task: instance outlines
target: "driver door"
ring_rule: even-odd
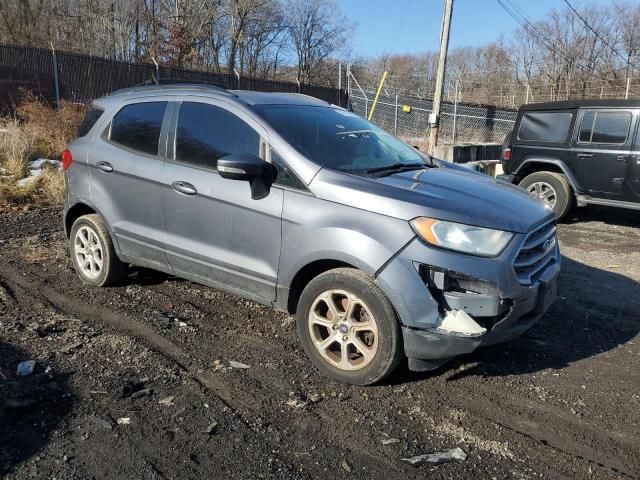
[[[163,180],[163,205],[166,228],[165,246],[169,262],[177,275],[189,278],[262,301],[270,302],[275,300],[277,275],[280,254],[283,193],[281,189],[272,189],[267,197],[259,200],[251,199],[250,183],[225,179],[218,174],[216,167],[218,159],[229,154],[252,154],[264,157],[267,133],[254,119],[232,105],[208,99],[195,99],[174,104],[173,127],[170,137]]]

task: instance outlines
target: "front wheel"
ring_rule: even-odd
[[[558,220],[566,216],[572,206],[573,194],[572,190],[565,176],[562,174],[554,172],[543,171],[541,172],[535,172],[525,177],[519,184],[523,188],[528,191],[530,195],[543,201],[552,208]]]
[[[318,370],[342,382],[360,385],[368,385],[378,382],[394,370],[402,360],[403,354],[399,321],[391,303],[375,283],[363,272],[348,268],[338,268],[324,273],[313,279],[302,292],[297,308],[297,331],[304,350]]]

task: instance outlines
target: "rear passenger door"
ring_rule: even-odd
[[[277,275],[280,251],[283,191],[273,187],[268,196],[259,200],[252,200],[249,182],[224,179],[217,173],[217,160],[227,154],[238,153],[258,155],[265,160],[266,155],[267,133],[256,120],[234,106],[221,102],[196,99],[176,104],[175,129],[172,128],[172,151],[166,165],[163,181],[163,202],[166,226],[166,251],[171,265],[177,274],[267,302],[275,300]]]
[[[631,110],[584,109],[580,111],[575,145],[572,153],[574,165],[582,184],[591,196],[616,199],[622,195],[627,175],[630,158],[632,138],[631,132],[634,116]]]
[[[625,190],[626,192],[625,201],[636,202],[640,203],[640,125],[636,125],[635,140],[631,157],[629,160],[629,170],[628,177],[625,183],[626,187]]]
[[[163,125],[168,128],[167,101],[144,100],[122,105],[90,152],[88,158],[91,175],[90,195],[93,203],[104,217],[114,234],[119,251],[132,263],[166,270],[168,266],[164,250],[164,224],[161,200],[161,185],[164,151],[159,140],[165,136]]]

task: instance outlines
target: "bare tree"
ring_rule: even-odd
[[[339,9],[333,0],[288,0],[287,7],[289,22],[288,30],[297,59],[297,80],[301,83],[309,84],[313,79],[314,71],[321,62],[337,52],[346,42],[350,36],[353,28],[345,16],[341,14]]]

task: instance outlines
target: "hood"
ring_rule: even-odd
[[[456,165],[441,162],[440,166],[416,171],[410,171],[379,178],[361,177],[325,169],[319,172],[309,186],[318,197],[369,211],[407,220],[423,216],[489,228],[521,233],[527,233],[536,226],[552,218],[554,213],[541,202],[532,198],[520,188],[510,184]]]

